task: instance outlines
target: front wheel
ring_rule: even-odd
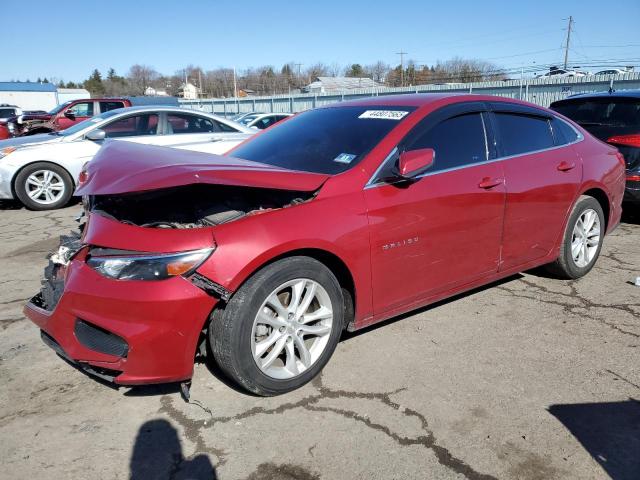
[[[245,389],[260,395],[269,396],[281,394],[297,389],[315,377],[329,360],[341,336],[344,316],[344,302],[340,286],[335,276],[325,265],[310,257],[291,257],[270,264],[251,277],[234,295],[224,309],[214,311],[209,330],[209,342],[216,361],[223,371]]]
[[[63,207],[68,203],[73,193],[74,184],[72,178],[65,169],[55,164],[44,162],[38,162],[29,165],[22,169],[18,174],[15,179],[14,187],[16,195],[21,202],[30,210],[51,210]]]
[[[588,196],[581,196],[576,203],[568,220],[566,229],[561,246],[558,259],[553,263],[548,265],[548,269],[554,274],[567,279],[576,279],[585,275],[593,268],[600,252],[605,231],[605,220],[603,211],[601,206],[595,198]]]

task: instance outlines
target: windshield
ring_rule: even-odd
[[[64,103],[59,105],[48,112],[51,115],[55,115],[61,111],[63,109],[72,103],[72,101],[68,101]]]
[[[234,150],[231,155],[235,157],[295,170],[327,174],[336,174],[346,171],[354,166],[416,107],[393,107],[351,106],[322,108],[304,112],[252,139]]]
[[[81,131],[104,120],[114,116],[122,112],[118,110],[110,110],[99,115],[86,120],[76,124],[62,131],[56,132],[54,133],[58,135],[65,136],[72,135]]]

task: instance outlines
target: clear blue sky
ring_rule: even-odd
[[[504,67],[561,62],[567,17],[572,14],[576,22],[570,58],[583,64],[600,59],[636,59],[634,63],[640,66],[639,0],[619,0],[612,2],[589,0],[518,1],[466,0],[431,2],[424,0],[374,2],[341,0],[289,1],[216,1],[117,0],[101,1],[28,1],[4,0],[0,9],[4,50],[0,63],[0,80],[50,78],[78,81],[85,79],[94,67],[104,72],[111,66],[123,75],[134,62],[149,65],[162,73],[171,74],[189,64],[199,65],[206,70],[220,67],[279,66],[290,61],[302,63],[304,68],[318,62],[330,64],[372,63],[379,60],[392,64],[400,63],[396,53],[404,49],[415,62],[430,64],[456,56],[486,59]]]

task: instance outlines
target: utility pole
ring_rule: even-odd
[[[401,67],[401,86],[404,86],[404,55],[406,55],[408,53],[401,50],[402,51],[395,53],[399,55],[400,55]]]
[[[296,63],[293,65],[297,66],[298,75],[297,75],[299,84],[301,81],[301,69],[302,63]]]
[[[234,93],[234,97],[237,97],[237,86],[236,73],[236,69],[237,68],[233,67],[233,83]]]
[[[564,68],[566,71],[568,64],[568,56],[570,43],[570,39],[572,28],[572,26],[573,20],[571,15],[568,20],[569,20],[567,32],[564,60]]]

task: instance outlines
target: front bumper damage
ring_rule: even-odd
[[[195,355],[202,331],[211,311],[222,296],[200,286],[203,277],[190,278],[176,277],[160,281],[125,281],[109,279],[96,272],[85,263],[87,249],[77,237],[62,237],[61,247],[51,258],[46,269],[42,289],[25,307],[24,312],[40,329],[43,341],[64,359],[88,373],[118,385],[132,385],[183,381],[191,378]]]

